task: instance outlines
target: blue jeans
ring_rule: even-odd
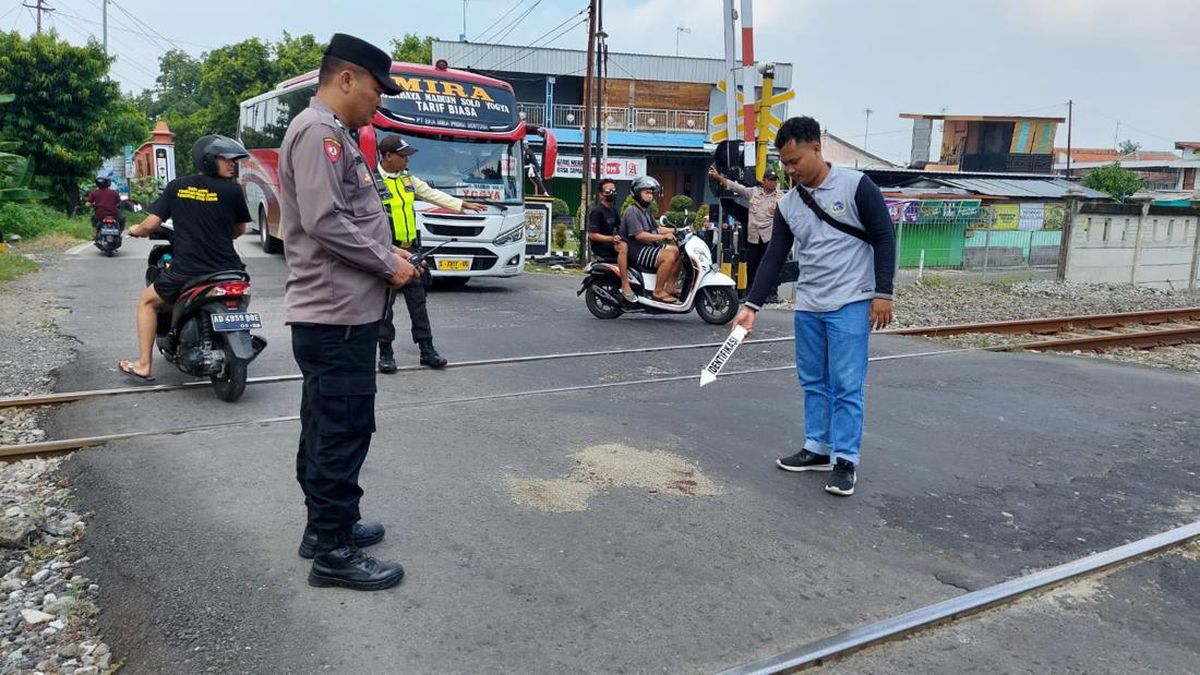
[[[805,449],[815,453],[831,456],[831,463],[841,458],[858,465],[864,418],[864,391],[868,361],[869,313],[870,300],[849,304],[830,312],[795,311],[795,343],[797,372],[804,394]]]

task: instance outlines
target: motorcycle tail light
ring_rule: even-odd
[[[249,284],[245,282],[224,282],[214,286],[211,293],[216,296],[244,296],[250,294],[249,288]]]

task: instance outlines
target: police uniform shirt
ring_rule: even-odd
[[[388,196],[386,188],[375,180],[354,140],[326,104],[314,96],[308,108],[300,113],[289,126],[280,149],[281,227],[290,272],[285,292],[286,322],[340,325],[362,325],[382,319],[389,283],[397,265],[392,245],[392,229],[381,200]]]
[[[172,273],[184,277],[193,277],[228,270],[241,270],[245,267],[233,246],[234,226],[251,220],[242,187],[232,180],[200,175],[194,175],[172,180],[162,194],[149,208],[149,212],[163,220],[172,220],[174,229]]]

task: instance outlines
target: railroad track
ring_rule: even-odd
[[[1009,606],[1021,599],[1069,583],[1096,576],[1114,568],[1135,564],[1167,551],[1184,546],[1200,537],[1200,520],[1171,530],[1051,568],[1037,572],[824,638],[775,655],[723,671],[721,675],[770,675],[794,672],[826,664],[872,646],[903,639],[964,619],[987,610]]]
[[[970,334],[1049,335],[1079,331],[1109,331],[1102,334],[1069,337],[1002,344],[989,348],[998,351],[1017,350],[1040,351],[1093,351],[1100,352],[1118,348],[1147,349],[1200,342],[1200,325],[1183,325],[1172,328],[1149,328],[1141,330],[1119,330],[1134,326],[1156,326],[1164,324],[1186,324],[1200,322],[1200,307],[1111,314],[1076,316],[896,329],[882,332],[887,334],[932,337],[946,337]]]
[[[37,456],[59,454],[103,445],[110,442],[153,436],[173,435],[222,429],[274,424],[297,421],[299,417],[295,415],[249,420],[236,420],[210,424],[117,433],[13,445],[0,445],[0,461],[13,461]],[[507,399],[572,393],[626,387],[690,381],[698,381],[698,372],[682,375],[568,386],[404,403],[377,407],[377,411],[381,411],[457,405]],[[923,358],[980,351],[972,348],[965,348],[872,357],[871,362],[883,362],[915,358]],[[795,365],[786,365],[721,373],[720,378],[795,370]],[[111,395],[112,390],[99,390],[95,395]],[[774,342],[782,339],[769,339],[758,342]]]

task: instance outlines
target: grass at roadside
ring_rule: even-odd
[[[0,252],[0,288],[6,282],[28,273],[34,271],[38,268],[38,264],[18,254],[14,253],[11,250],[6,252]]]
[[[0,231],[6,239],[11,235],[18,235],[20,240],[9,244],[6,252],[0,253],[0,284],[38,269],[38,264],[22,255],[28,253],[58,253],[92,238],[91,219],[88,213],[71,217],[41,204],[26,204],[6,203],[0,205]],[[145,212],[127,214],[127,225],[139,223],[147,216]]]

